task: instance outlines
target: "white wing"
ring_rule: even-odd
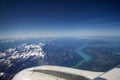
[[[26,69],[22,71],[15,75],[13,79],[11,80],[117,80],[118,77],[120,79],[119,73],[120,75],[120,69],[118,68],[113,69],[107,72],[108,73],[100,72],[96,72],[84,70],[75,69],[71,68],[56,66],[37,66],[39,67],[34,67]],[[113,74],[115,75],[112,75]]]

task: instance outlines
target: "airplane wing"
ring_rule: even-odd
[[[22,70],[22,71],[15,75],[13,79],[11,80],[119,80],[116,78],[119,78],[120,79],[119,73],[120,75],[120,69],[118,68],[117,70],[116,68],[111,70],[106,73],[102,72],[97,72],[85,70],[76,69],[64,67],[56,66],[37,66],[39,67],[34,67]],[[110,78],[108,77],[112,77],[111,76],[113,72],[115,77]],[[116,75],[117,73],[117,77]]]

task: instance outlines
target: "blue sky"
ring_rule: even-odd
[[[0,38],[4,38],[21,37],[68,37],[66,36],[70,37],[91,36],[120,36],[120,7],[119,5],[120,1],[118,0],[0,0],[2,4],[0,10],[1,10],[0,17]]]

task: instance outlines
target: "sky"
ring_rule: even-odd
[[[120,36],[120,1],[118,0],[0,0],[0,38],[8,38],[27,37],[71,37],[90,36]]]

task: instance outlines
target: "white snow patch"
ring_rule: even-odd
[[[0,76],[3,76],[4,74],[4,72],[0,72]]]
[[[7,50],[6,51],[10,53],[15,51],[17,49],[15,48],[10,48]]]
[[[6,53],[4,53],[0,52],[0,57],[5,57],[6,55]]]
[[[6,59],[1,59],[0,62],[2,62]]]

